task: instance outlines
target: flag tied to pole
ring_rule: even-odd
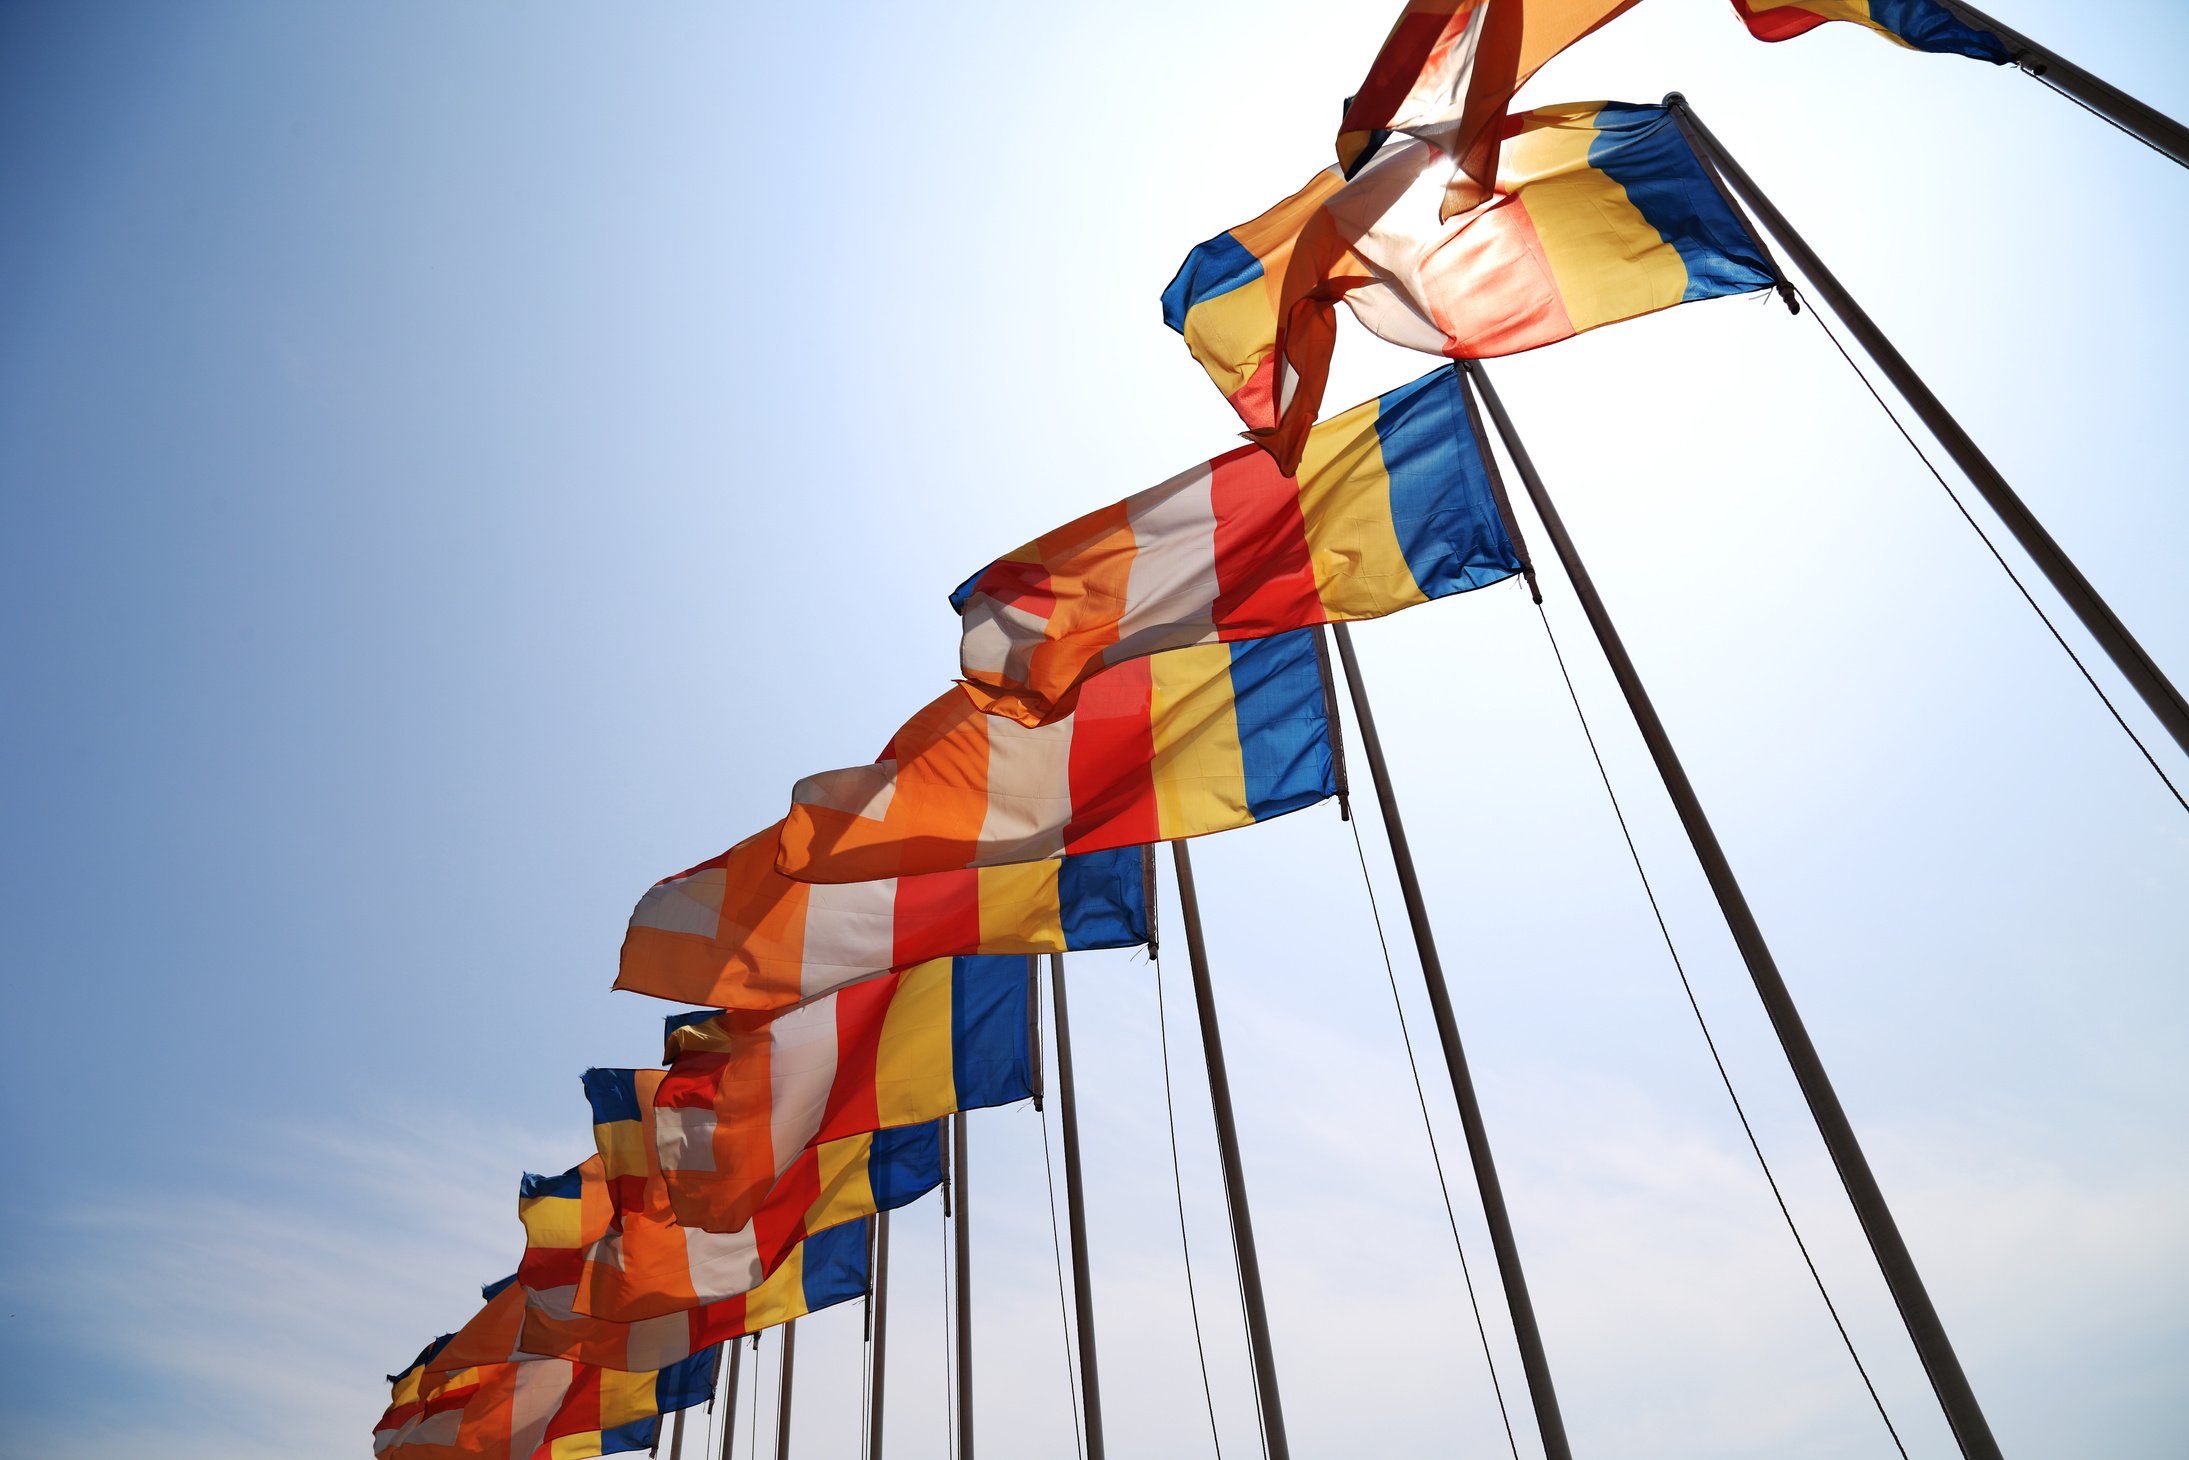
[[[953,688],[904,725],[874,764],[823,773],[798,782],[782,833],[779,866],[794,879],[840,882],[1030,861],[1194,836],[1245,826],[1314,804],[1335,794],[1327,717],[1313,639],[1298,634],[1185,649],[1121,663],[1085,681],[1074,713],[1036,728],[983,712],[963,688]]]
[[[478,1366],[441,1374],[421,1374],[415,1399],[392,1407],[375,1430],[375,1454],[386,1460],[452,1460],[494,1456],[498,1460],[570,1460],[651,1448],[657,1441],[659,1416],[705,1402],[711,1391],[717,1355],[711,1347],[680,1362],[651,1372],[628,1372],[551,1358]]]
[[[1503,580],[1520,569],[1456,372],[1448,367],[1321,423],[1311,432],[1297,477],[1284,476],[1266,451],[1246,446],[1046,534],[976,573],[950,599],[962,617],[961,672],[982,708],[1033,725],[1070,713],[1084,682],[1111,665],[1152,654],[1215,642],[1252,639],[1324,623],[1366,619]]]
[[[1833,20],[1857,23],[1907,48],[1925,52],[1960,55],[1999,64],[2009,64],[2015,57],[1997,33],[1970,25],[1937,0],[1731,0],[1736,12],[1756,39],[1772,42],[1787,40]]]
[[[1401,133],[1432,144],[1458,164],[1448,171],[1454,194],[1448,213],[1479,202],[1498,172],[1499,131],[1496,125],[1519,88],[1555,55],[1634,6],[1639,0],[1408,0],[1342,118],[1337,143],[1338,166],[1350,176],[1391,132]]]
[[[1768,288],[1779,282],[1770,263],[1664,107],[1592,102],[1541,108],[1504,119],[1497,194],[1481,206],[1441,223],[1436,209],[1448,167],[1431,144],[1409,139],[1385,144],[1350,181],[1332,167],[1264,216],[1194,248],[1163,296],[1165,317],[1288,475],[1302,459],[1327,380],[1340,300],[1374,334],[1408,348],[1455,358],[1489,358],[1531,349],[1681,303]]]
[[[725,1231],[746,1222],[760,1202],[795,1208],[811,1183],[841,1181],[828,1161],[794,1176],[792,1165],[808,1147],[916,1125],[933,1141],[938,1118],[958,1111],[1010,1103],[1032,1095],[1030,970],[1023,956],[944,959],[853,985],[764,1021],[713,1010],[667,1020],[668,1070],[654,1098],[655,1156],[674,1216],[684,1227]]]
[[[834,885],[797,882],[776,870],[779,823],[735,846],[721,856],[660,882],[641,899],[629,922],[615,986],[685,1003],[735,1009],[775,1009],[826,993],[856,979],[952,955],[1053,953],[1132,946],[1148,941],[1148,921],[1139,852],[1123,848],[1044,862]]]
[[[748,1221],[733,1229],[710,1231],[678,1223],[655,1153],[654,1101],[665,1071],[592,1071],[587,1092],[596,1099],[596,1139],[605,1151],[558,1177],[526,1176],[520,1187],[519,1212],[528,1241],[518,1275],[537,1305],[554,1315],[578,1314],[629,1323],[685,1311],[752,1292],[811,1234],[908,1203],[941,1183],[941,1145],[934,1127],[856,1134],[793,1152],[779,1181],[763,1194]]]

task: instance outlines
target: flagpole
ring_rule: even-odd
[[[875,1213],[871,1273],[872,1294],[870,1352],[870,1406],[865,1460],[882,1460],[884,1435],[883,1411],[886,1344],[888,1252],[889,1248],[889,1212]]]
[[[1469,1157],[1515,1332],[1542,1443],[1549,1460],[1570,1460],[1571,1452],[1546,1355],[1439,956],[1379,736],[1347,624],[1331,624],[1358,726],[1461,1120]]]
[[[728,1343],[728,1357],[726,1381],[723,1388],[723,1429],[719,1460],[732,1460],[735,1424],[740,1377],[741,1339],[733,1337]]]
[[[1231,1231],[1238,1262],[1267,1460],[1290,1460],[1259,1267],[1239,1150],[1227,1073],[1209,975],[1190,857],[1184,840],[1171,842],[1178,885],[1181,919],[1184,926],[1216,1128],[1219,1158],[1227,1196]]]
[[[795,1319],[782,1323],[779,1362],[779,1388],[774,1456],[776,1460],[787,1460],[792,1414]]]
[[[680,1460],[684,1433],[685,1410],[680,1408],[673,1412],[670,1452],[670,1460]]]
[[[2002,1460],[2000,1451],[1892,1215],[1725,854],[1585,566],[1484,368],[1469,360],[1462,367],[1482,397],[1618,683],[1714,893],[1884,1277],[1964,1455],[1970,1460]]]
[[[2189,166],[2189,127],[2115,87],[1960,0],[1942,0],[1946,8],[1971,27],[1991,31],[2006,45],[2017,68],[2055,88],[2182,166]]]
[[[954,1335],[957,1371],[956,1401],[960,1441],[956,1460],[975,1460],[974,1429],[974,1398],[972,1368],[972,1325],[969,1276],[970,1242],[966,1117],[962,1111],[951,1116],[954,1152],[953,1235],[957,1278],[954,1309]]]
[[[1105,1456],[1086,1227],[1081,1158],[1076,1111],[1076,1096],[1067,1004],[1064,957],[1051,953],[1049,963],[1055,1030],[1058,1104],[1064,1157],[1067,1215],[1071,1251],[1086,1460],[1103,1460]]]
[[[1698,116],[1680,93],[1672,92],[1664,100],[1689,139],[1731,182],[1965,475],[2055,589],[2185,752],[2189,752],[2189,705],[1945,406]]]

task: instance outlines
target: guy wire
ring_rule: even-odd
[[[1072,1321],[1066,1297],[1064,1270],[1056,1213],[1056,1203],[1047,1112],[1044,1104],[1035,1110],[1041,1127],[1049,1221],[1052,1232],[1052,1249],[1057,1278],[1060,1318],[1064,1340],[1064,1354],[1067,1366],[1067,1388],[1072,1410],[1075,1452],[1084,1457],[1084,1444],[1073,1342]]]
[[[1221,1445],[1198,1310],[1182,1192],[1182,1178],[1178,1149],[1160,959],[1150,959],[1155,972],[1158,1001],[1158,1021],[1171,1160],[1188,1299],[1213,1447],[1217,1460],[1221,1460]]]

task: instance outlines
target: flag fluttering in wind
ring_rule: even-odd
[[[655,1156],[654,1101],[666,1071],[589,1071],[588,1094],[595,1102],[596,1137],[605,1152],[556,1177],[526,1176],[520,1187],[519,1212],[528,1240],[519,1275],[532,1300],[557,1315],[578,1313],[626,1323],[681,1312],[751,1292],[811,1234],[913,1201],[941,1183],[941,1147],[934,1126],[859,1134],[793,1151],[780,1180],[764,1191],[747,1223],[733,1230],[711,1231],[679,1224]],[[684,1180],[697,1187],[704,1179],[692,1172]]]
[[[1386,144],[1350,182],[1331,171],[1266,216],[1196,247],[1164,294],[1164,315],[1282,469],[1291,473],[1301,460],[1328,376],[1339,301],[1371,332],[1405,347],[1455,358],[1488,358],[1530,349],[1680,303],[1768,288],[1779,282],[1767,255],[1733,210],[1665,107],[1592,102],[1540,108],[1505,119],[1497,195],[1479,208],[1440,223],[1436,207],[1446,166],[1432,145],[1410,139]]]
[[[540,1356],[522,1349],[521,1334],[525,1294],[515,1274],[482,1287],[483,1307],[453,1335],[445,1336],[422,1362],[428,1374],[442,1374],[465,1368],[512,1362]]]
[[[730,1341],[864,1295],[868,1282],[869,1222],[862,1220],[827,1228],[797,1244],[753,1291],[641,1321],[621,1323],[576,1313],[536,1298],[524,1305],[521,1335],[524,1351],[616,1369],[637,1371],[665,1367],[720,1342]],[[921,1127],[933,1140],[934,1127]]]
[[[1337,145],[1339,167],[1350,175],[1392,131],[1430,143],[1455,161],[1454,199],[1445,216],[1479,202],[1498,173],[1498,123],[1519,88],[1555,55],[1637,4],[1640,0],[1408,0],[1341,121]]]
[[[1456,371],[1446,368],[1316,425],[1295,478],[1282,475],[1267,452],[1246,446],[1046,534],[976,573],[950,599],[963,618],[961,673],[984,709],[1033,725],[1070,713],[1082,684],[1110,665],[1188,646],[1264,637],[1324,623],[1375,618],[1421,602],[1498,582],[1520,570]]]
[[[778,826],[772,826],[714,859],[660,882],[641,899],[629,923],[615,986],[685,1003],[735,1009],[774,1009],[817,996],[859,978],[943,957],[977,954],[1038,954],[1133,946],[1149,939],[1140,854],[1124,848],[1047,862],[828,886],[795,881],[776,870]]]
[[[1735,11],[1757,39],[1774,42],[1789,39],[1833,20],[1860,24],[1912,50],[1958,55],[2008,65],[2015,58],[2003,39],[1993,32],[1970,25],[1937,0],[1732,0]]]
[[[1266,639],[1185,649],[1121,663],[1086,681],[1073,714],[1037,728],[983,712],[963,688],[952,689],[903,726],[876,763],[813,775],[797,784],[783,830],[779,866],[792,877],[820,882],[852,881],[1024,861],[1194,836],[1245,826],[1314,804],[1335,794],[1329,729],[1313,639],[1297,632]]]
[[[790,1167],[808,1147],[913,1125],[933,1134],[933,1122],[953,1112],[1009,1103],[1033,1094],[1028,961],[1022,957],[965,957],[936,961],[854,985],[771,1018],[713,1012],[669,1018],[667,1058],[672,1062],[654,1097],[655,1154],[671,1208],[683,1227],[726,1231],[745,1223],[762,1199],[789,1207],[809,1182],[838,1181],[827,1162],[794,1179]]]
[[[449,1460],[494,1457],[498,1460],[574,1460],[647,1449],[657,1444],[659,1416],[706,1402],[711,1390],[717,1355],[710,1349],[658,1370],[634,1373],[552,1359],[474,1367],[439,1376],[421,1405],[418,1417],[381,1444],[376,1431],[376,1453],[388,1460]]]

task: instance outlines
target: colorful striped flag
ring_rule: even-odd
[[[1391,131],[1429,142],[1456,161],[1458,176],[1473,185],[1473,196],[1461,195],[1446,215],[1477,202],[1498,172],[1499,121],[1519,88],[1554,56],[1637,4],[1640,0],[1408,0],[1341,120],[1337,146],[1340,167],[1351,175]]]
[[[963,689],[951,689],[901,729],[875,764],[828,772],[798,782],[781,838],[779,867],[795,879],[841,883],[1031,860],[1195,836],[1264,821],[1335,795],[1328,722],[1313,638],[1296,632],[1265,639],[1184,649],[1118,664],[1085,682],[1074,714],[1035,728],[983,712]]]
[[[666,1366],[714,1344],[729,1341],[863,1295],[868,1287],[869,1222],[862,1220],[825,1229],[793,1247],[786,1258],[751,1292],[638,1322],[620,1323],[562,1310],[543,1300],[529,1301],[523,1311],[522,1342],[527,1351],[611,1368],[637,1371]]]
[[[1456,358],[1488,358],[1527,350],[1680,303],[1772,287],[1775,269],[1662,106],[1586,103],[1541,108],[1506,119],[1497,196],[1482,206],[1442,224],[1436,212],[1446,167],[1430,144],[1412,140],[1387,146],[1349,183],[1326,170],[1314,205],[1303,213],[1296,197],[1266,215],[1292,230],[1278,249],[1262,219],[1196,247],[1164,295],[1165,317],[1288,475],[1301,459],[1327,379],[1339,300],[1372,332],[1401,346]]]
[[[914,1125],[932,1134],[935,1120],[950,1113],[1026,1099],[1033,1093],[1028,959],[1016,957],[965,957],[936,961],[853,985],[768,1019],[710,1011],[668,1019],[668,1072],[655,1093],[655,1152],[671,1209],[684,1227],[722,1231],[746,1223],[761,1200],[795,1207],[814,1181],[825,1187],[839,1180],[827,1161],[800,1175],[791,1164],[808,1147]]]
[[[985,709],[1032,725],[1069,713],[1084,681],[1112,664],[1187,646],[1256,638],[1323,623],[1365,619],[1502,580],[1520,570],[1456,371],[1448,367],[1315,426],[1296,478],[1283,476],[1267,452],[1246,446],[1055,530],[975,573],[950,599],[963,618],[960,670]]]
[[[454,1334],[441,1339],[423,1364],[428,1374],[442,1374],[466,1368],[520,1361],[545,1355],[524,1351],[520,1340],[524,1307],[524,1291],[513,1274],[480,1289],[485,1306]]]
[[[630,920],[615,986],[694,1005],[770,1010],[820,995],[859,978],[952,955],[1050,953],[1133,946],[1149,940],[1141,854],[1124,848],[1046,862],[830,886],[794,881],[776,870],[778,823],[720,856],[659,883],[641,899]]]
[[[1938,0],[1731,0],[1736,12],[1756,39],[1772,42],[1793,38],[1830,21],[1847,21],[1862,25],[1912,50],[1959,55],[2003,65],[2014,61],[2014,54],[1998,34],[1969,24]]]
[[[651,1448],[658,1438],[658,1416],[705,1402],[711,1392],[717,1354],[712,1348],[656,1371],[635,1373],[552,1359],[478,1366],[436,1376],[411,1419],[392,1430],[375,1429],[375,1453],[387,1460],[476,1460],[573,1460]]]
[[[664,1071],[589,1071],[588,1092],[596,1101],[596,1137],[605,1152],[556,1177],[526,1176],[520,1186],[519,1212],[528,1240],[519,1275],[532,1300],[556,1315],[578,1313],[623,1323],[659,1317],[750,1293],[810,1235],[913,1201],[941,1183],[941,1141],[934,1125],[887,1132],[865,1132],[798,1150],[743,1227],[712,1232],[678,1223],[656,1158],[651,1116]],[[703,1178],[687,1174],[687,1184],[703,1185]]]

